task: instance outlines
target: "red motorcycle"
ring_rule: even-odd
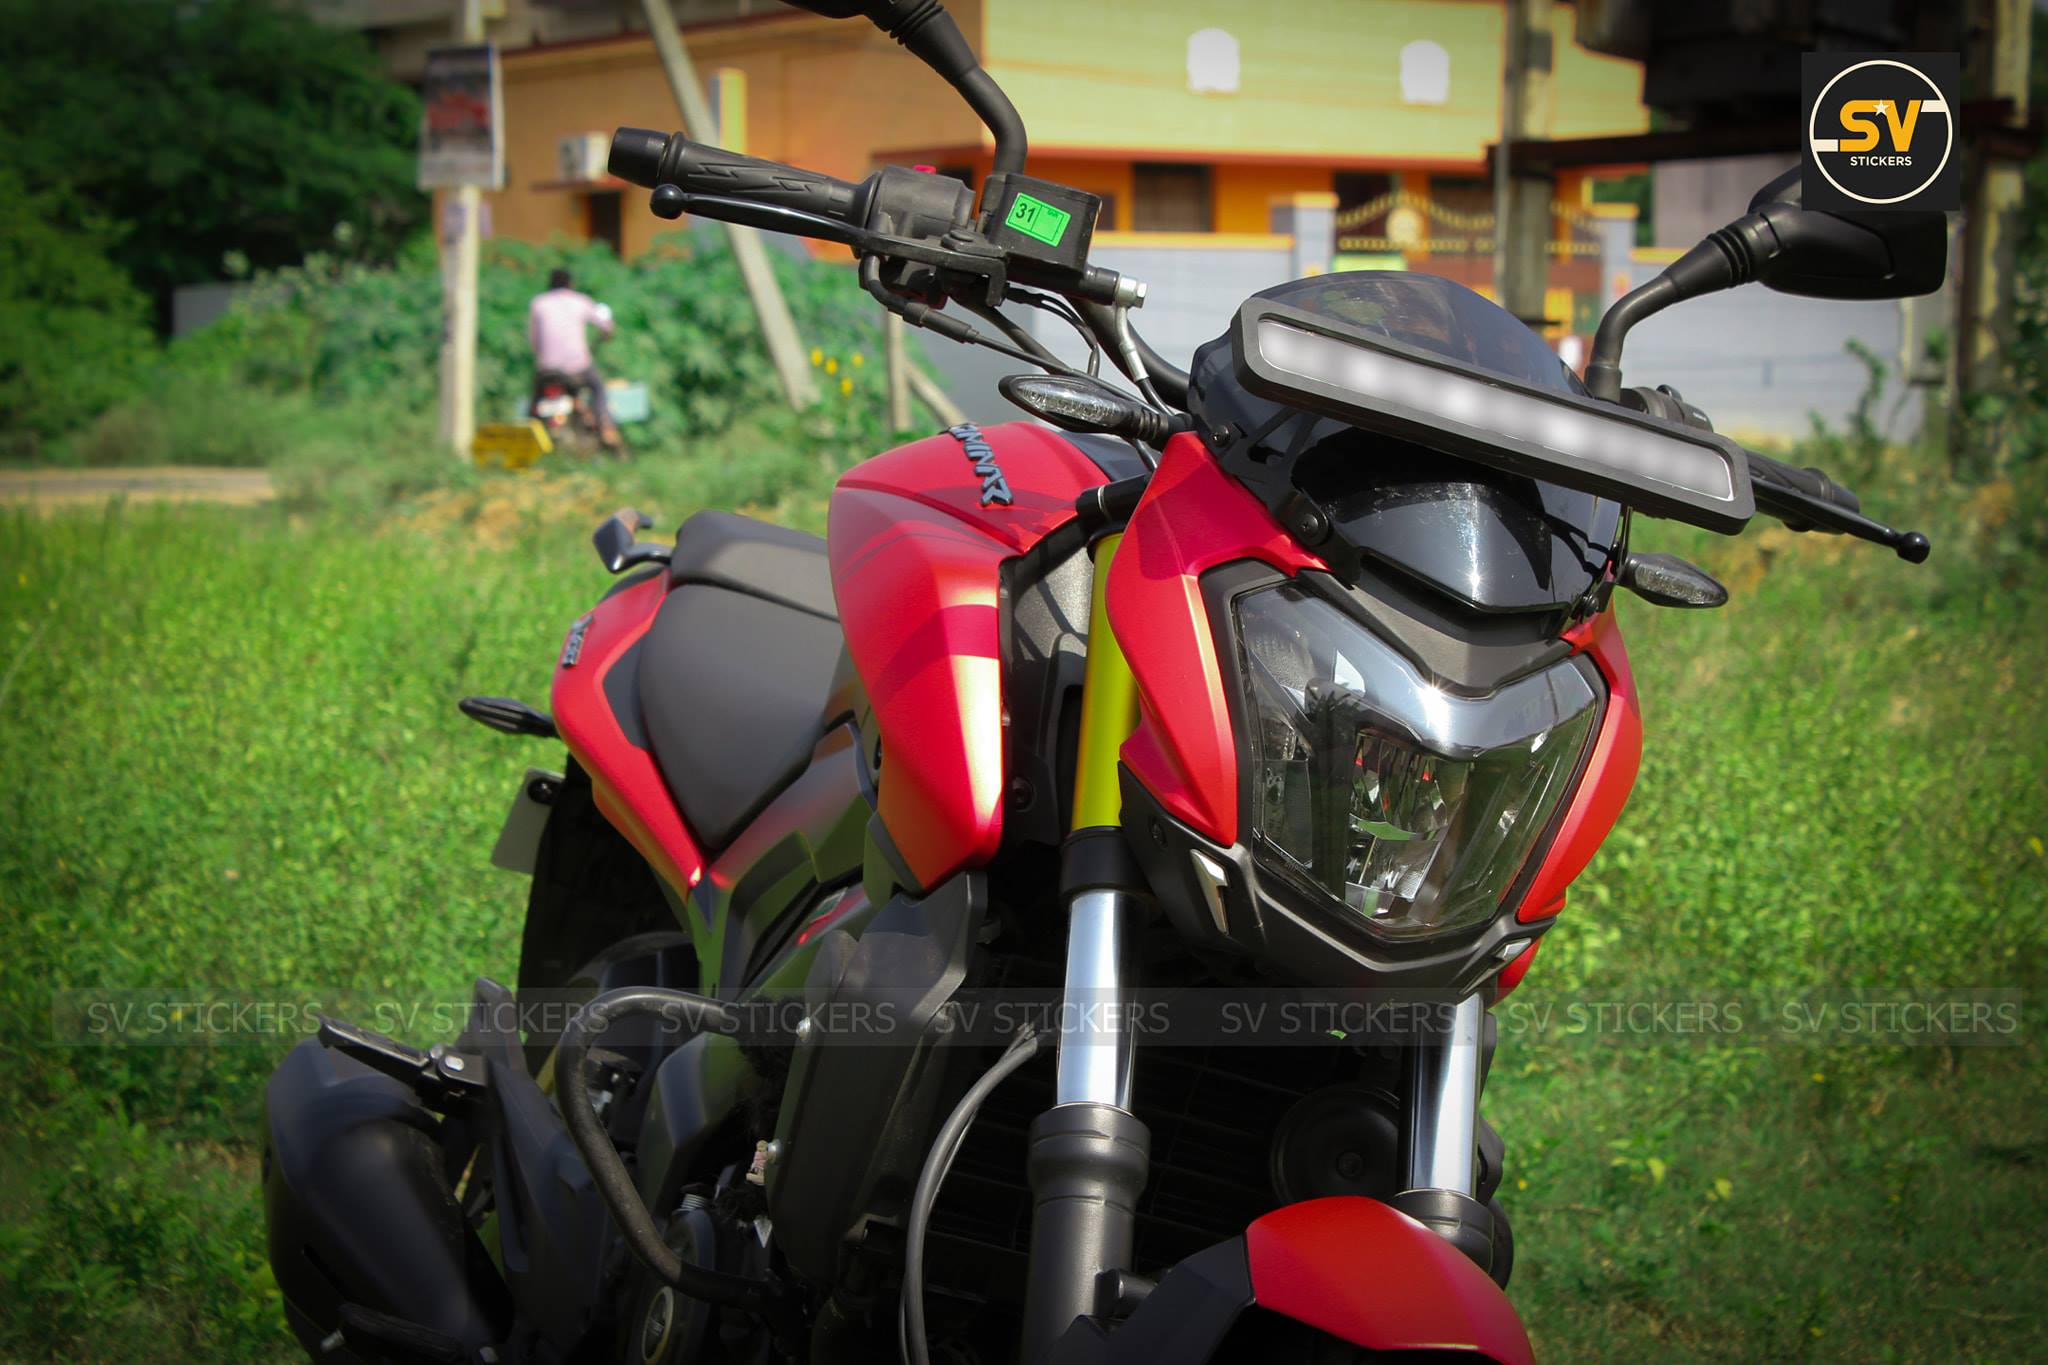
[[[870,294],[906,321],[1029,364],[1002,389],[1039,423],[960,427],[874,457],[839,480],[824,541],[722,512],[699,512],[663,545],[628,511],[594,537],[618,583],[566,633],[548,713],[502,698],[462,703],[490,727],[565,743],[563,771],[529,769],[494,859],[534,875],[517,992],[484,980],[460,1040],[425,1052],[334,1020],[285,1059],[267,1089],[269,1252],[294,1330],[320,1360],[480,1361],[1315,1361],[1453,1355],[1522,1363],[1531,1349],[1506,1293],[1514,1245],[1499,1201],[1504,1145],[1478,1112],[1495,1036],[1487,1009],[1518,984],[1630,790],[1642,728],[1611,597],[1711,608],[1727,593],[1697,566],[1628,548],[1636,513],[1737,533],[1759,508],[1797,528],[1852,534],[1924,560],[1927,539],[1870,521],[1833,481],[1747,453],[1670,390],[1620,386],[1625,331],[1658,307],[1747,281],[1823,297],[1903,296],[1940,283],[1946,239],[1938,213],[1818,214],[1788,176],[1603,320],[1583,385],[1517,320],[1459,285],[1408,273],[1332,274],[1260,293],[1181,371],[1131,329],[1144,286],[1088,260],[1097,198],[1026,174],[1022,123],[935,2],[814,3],[819,14],[867,14],[959,89],[995,134],[994,170],[978,200],[957,181],[890,166],[856,184],[639,129],[616,134],[611,172],[653,190],[653,206],[848,244]],[[1092,359],[1069,367],[1000,309],[1006,301],[1048,310],[1080,330]]]

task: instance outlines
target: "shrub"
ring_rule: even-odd
[[[70,443],[70,457],[90,464],[179,463],[288,465],[302,473],[340,473],[349,460],[365,459],[389,472],[392,458],[439,478],[455,466],[444,456],[428,458],[438,382],[439,270],[430,244],[421,242],[388,269],[321,255],[296,268],[263,274],[225,318],[172,344],[146,394],[100,418]],[[771,252],[782,289],[820,370],[821,403],[800,417],[789,415],[732,257],[721,236],[706,232],[666,238],[639,260],[622,262],[600,246],[491,244],[480,271],[478,421],[515,420],[532,382],[526,308],[553,266],[570,266],[580,288],[612,305],[618,333],[596,353],[603,373],[644,381],[651,391],[652,417],[629,434],[642,453],[679,455],[687,446],[757,430],[805,465],[886,444],[879,323],[848,268]]]
[[[48,442],[134,390],[153,359],[154,343],[148,328],[146,300],[106,254],[117,234],[100,219],[84,218],[80,227],[66,228],[64,196],[54,191],[31,192],[17,176],[0,166],[0,457],[37,456]]]

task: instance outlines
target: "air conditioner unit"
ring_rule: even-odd
[[[601,132],[591,132],[565,136],[558,139],[558,158],[559,178],[562,182],[583,183],[598,181],[607,177],[607,160],[610,141],[609,135]]]

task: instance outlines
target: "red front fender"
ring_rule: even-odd
[[[1245,1238],[1253,1296],[1258,1305],[1372,1351],[1473,1351],[1506,1365],[1532,1365],[1533,1355],[1525,1330],[1504,1292],[1476,1265],[1427,1227],[1379,1201],[1360,1197],[1329,1197],[1282,1207],[1249,1225]]]

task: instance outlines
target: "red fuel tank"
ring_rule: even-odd
[[[873,705],[881,738],[880,815],[909,869],[926,888],[993,856],[1001,839],[1006,766],[1002,685],[1001,566],[1073,516],[1075,497],[1109,477],[1077,447],[1052,430],[1018,421],[981,430],[967,425],[893,450],[856,466],[840,479],[829,507],[828,545],[837,602],[853,663]]]

